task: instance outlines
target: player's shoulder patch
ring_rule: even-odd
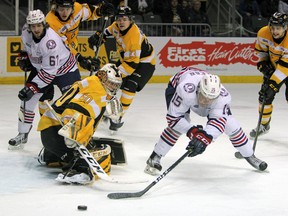
[[[184,90],[188,93],[192,93],[196,90],[196,86],[192,83],[185,83],[183,87]]]
[[[48,40],[46,44],[47,48],[50,49],[54,49],[56,46],[56,42],[53,40]]]

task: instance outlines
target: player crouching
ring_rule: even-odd
[[[114,64],[106,64],[93,75],[75,83],[68,91],[55,101],[52,106],[64,126],[62,127],[61,123],[51,110],[47,110],[41,118],[39,123],[38,130],[41,131],[41,138],[45,151],[59,159],[63,162],[68,164],[65,168],[64,172],[59,174],[56,180],[67,183],[88,184],[94,180],[95,173],[92,172],[87,162],[81,157],[76,149],[79,145],[83,145],[90,149],[91,154],[98,162],[104,171],[108,174],[110,173],[111,160],[108,145],[93,145],[93,140],[91,145],[91,140],[92,136],[96,130],[98,125],[101,120],[106,109],[107,97],[113,97],[122,84],[122,79],[120,73]]]

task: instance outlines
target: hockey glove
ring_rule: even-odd
[[[91,56],[87,57],[83,57],[80,53],[77,53],[76,58],[82,68],[90,71],[95,71],[99,69],[100,67],[100,61],[97,57],[96,59],[94,58],[89,57]]]
[[[21,70],[26,71],[31,71],[32,67],[32,65],[29,59],[28,54],[26,51],[20,51],[20,53],[19,53],[17,58],[18,60],[18,64]]]
[[[34,94],[38,93],[39,91],[38,87],[33,84],[29,83],[27,83],[25,87],[21,90],[20,90],[18,94],[18,98],[22,101],[28,101],[32,98]]]
[[[95,34],[91,35],[88,39],[89,48],[93,50],[94,50],[94,46],[98,46],[99,40],[100,40],[100,36],[102,32],[98,31]],[[106,39],[104,32],[103,34],[104,34],[100,45],[104,43],[105,43]]]
[[[264,78],[265,78],[267,79],[268,78],[269,79],[272,74],[273,74],[275,70],[271,62],[269,61],[261,61],[257,63],[257,68],[262,74],[263,72]]]
[[[108,2],[104,2],[103,0],[103,2],[100,7],[100,8],[97,9],[97,15],[101,16],[105,16],[112,17],[114,16],[115,12],[113,4],[112,4]]]
[[[268,82],[263,84],[262,83],[261,90],[259,92],[259,100],[262,104],[264,95],[265,95],[266,98],[264,103],[268,103],[268,104],[272,103],[273,100],[275,96],[275,94],[279,92],[280,86],[281,85],[277,84],[274,80],[268,80]]]
[[[191,153],[187,156],[189,157],[193,157],[204,152],[208,144],[209,145],[212,141],[213,137],[212,136],[208,134],[201,128],[199,129],[198,127],[192,126],[187,133],[187,137],[188,136],[191,140],[186,148],[186,150],[190,151]],[[193,135],[192,138],[190,138],[191,136],[192,135]]]

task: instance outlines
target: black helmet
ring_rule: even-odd
[[[131,18],[132,12],[130,7],[128,6],[122,6],[118,8],[116,14],[116,19],[117,17],[128,16],[130,18]]]
[[[270,17],[269,22],[269,26],[277,25],[279,26],[283,26],[283,27],[287,25],[287,16],[286,14],[282,14],[282,13],[277,12],[275,13]]]
[[[54,1],[57,6],[66,7],[73,7],[74,5],[75,0],[54,0]]]

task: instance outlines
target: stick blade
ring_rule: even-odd
[[[132,198],[136,198],[140,197],[144,194],[141,190],[141,192],[129,193],[110,193],[106,196],[110,199],[119,199]]]

